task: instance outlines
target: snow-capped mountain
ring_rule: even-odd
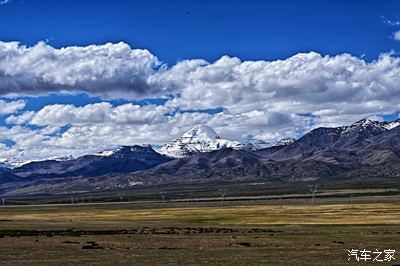
[[[354,131],[357,130],[359,131],[366,130],[373,132],[377,131],[379,132],[387,130],[387,127],[390,127],[390,123],[385,124],[387,123],[372,120],[367,118],[363,118],[349,126],[338,127],[342,130],[342,134],[346,134]]]
[[[284,138],[283,138],[273,145],[271,146],[284,146],[289,145],[295,142],[296,140],[296,139],[288,137]]]
[[[361,131],[365,130],[377,132],[382,132],[393,129],[400,125],[400,119],[391,122],[383,121],[384,122],[379,121],[375,121],[367,118],[363,118],[349,126],[338,127],[343,130],[343,134],[357,130]]]
[[[263,149],[267,148],[271,146],[271,143],[269,143],[263,140],[257,139],[253,139],[241,144],[240,144],[239,148],[242,149],[249,151],[253,151],[261,149]]]
[[[121,145],[106,149],[99,152],[93,153],[95,154],[89,154],[92,155],[102,157],[109,157],[119,153],[121,153],[122,150],[129,150],[132,152],[134,152],[141,149],[142,148],[150,148],[156,150],[152,145],[148,144],[140,144],[142,145],[136,144],[138,145],[131,146],[127,146]]]
[[[45,159],[46,160],[64,161],[72,160],[75,159],[72,155],[69,155],[65,156],[56,156]]]
[[[295,141],[295,139],[289,138],[285,138],[274,144],[258,139],[253,139],[244,143],[223,139],[210,127],[203,125],[197,125],[186,132],[179,138],[173,140],[169,143],[164,145],[159,149],[157,151],[162,154],[177,158],[183,158],[188,157],[197,153],[208,152],[219,150],[223,148],[232,148],[238,150],[254,151],[267,148],[273,146],[289,145]]]
[[[5,168],[12,169],[20,167],[24,165],[33,162],[30,160],[25,160],[27,161],[17,159],[15,158],[12,158],[8,159],[1,159],[0,162],[2,168]]]
[[[118,146],[116,147],[104,150],[103,149],[102,151],[92,154],[96,156],[107,157],[112,156],[113,154],[117,152],[123,148],[123,146]]]
[[[177,158],[187,157],[195,153],[204,152],[208,152],[225,148],[239,148],[240,142],[223,139],[211,128],[205,125],[196,125],[191,129],[183,134],[182,137],[173,140],[169,143],[162,146],[158,151],[162,154]]]
[[[75,159],[59,161],[55,160],[48,160],[26,164],[18,168],[14,168],[12,172],[21,177],[27,177],[32,178],[50,176],[98,176],[109,173],[128,173],[148,169],[157,165],[170,161],[172,159],[157,153],[151,146],[143,146],[136,145],[132,146],[123,146],[119,149],[109,156],[87,155],[81,156]]]
[[[382,123],[385,128],[389,130],[394,129],[396,127],[400,126],[400,119],[397,119],[397,120],[390,122],[384,122]]]
[[[27,163],[14,160],[0,160],[0,193],[53,193],[69,191],[95,191],[102,189],[119,188],[140,185],[159,185],[183,182],[243,181],[266,180],[289,180],[304,181],[328,178],[338,178],[343,181],[343,177],[356,178],[369,178],[398,177],[400,170],[400,120],[392,122],[382,122],[363,119],[347,126],[315,128],[297,140],[286,138],[272,145],[262,140],[253,140],[241,144],[221,138],[214,130],[205,126],[196,126],[178,138],[156,150],[148,145],[121,146],[98,153],[79,157],[75,159],[63,158]],[[5,167],[8,163],[20,167],[12,169]],[[222,149],[229,146],[234,149]],[[174,159],[170,157],[178,157],[183,159]]]
[[[75,158],[71,155],[66,155],[68,156],[58,156],[50,157],[45,159],[39,160],[22,160],[14,158],[8,159],[1,159],[0,162],[0,167],[4,168],[13,169],[18,168],[33,162],[50,161],[65,161],[72,160]]]
[[[254,151],[269,148],[269,147],[284,146],[289,145],[295,142],[297,140],[296,139],[288,137],[284,138],[275,143],[275,144],[267,142],[263,140],[257,139],[253,139],[242,144],[240,144],[239,148],[242,149],[249,151]]]

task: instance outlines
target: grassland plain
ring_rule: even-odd
[[[80,204],[64,206],[32,206],[4,207],[0,209],[0,264],[5,265],[294,265],[357,265],[362,263],[352,260],[348,261],[348,249],[362,249],[373,250],[394,249],[400,252],[400,205],[391,201],[381,203],[333,204],[321,204],[313,206],[303,204],[269,205],[240,205],[197,207],[169,207],[169,205],[139,207],[135,204]],[[394,261],[382,263],[380,265],[393,265],[400,263],[398,258]]]

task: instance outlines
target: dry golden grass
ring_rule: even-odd
[[[116,204],[98,205],[6,207],[0,208],[0,229],[1,235],[0,261],[6,265],[175,265],[354,265],[355,261],[348,261],[348,250],[354,248],[372,250],[393,249],[400,250],[400,205],[389,203],[372,203],[368,204],[355,204],[352,209],[351,204],[325,204],[312,207],[308,205],[285,205],[281,208],[275,205],[262,205],[182,208],[151,208],[143,209],[131,204]],[[118,233],[108,234],[101,230],[120,228],[143,233]],[[80,229],[92,230],[78,236],[61,234],[66,231],[71,232]],[[100,249],[83,249],[91,243],[96,243]],[[61,230],[51,235],[38,232],[55,232]],[[207,231],[212,228],[225,229]],[[24,234],[18,235],[23,228]]]
[[[27,221],[63,221],[67,220],[101,222],[132,222],[141,223],[161,221],[168,223],[231,225],[250,225],[297,224],[351,224],[355,225],[370,224],[400,224],[400,205],[387,203],[369,204],[359,204],[352,206],[348,204],[336,204],[311,206],[307,205],[285,205],[281,208],[271,205],[260,205],[224,207],[169,208],[137,209],[129,205],[97,206],[50,207],[38,207],[6,208],[0,210],[0,220]]]

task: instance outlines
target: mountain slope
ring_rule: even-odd
[[[237,150],[230,148],[213,151],[208,153],[201,153],[188,158],[178,159],[157,166],[146,171],[141,171],[128,176],[136,181],[151,181],[152,183],[169,182],[206,182],[210,180],[214,181],[221,180],[237,181],[245,179],[255,179],[263,175],[262,170],[262,158],[255,154],[244,150]]]
[[[135,146],[124,146],[108,156],[92,155],[86,155],[75,159],[62,161],[51,160],[40,162],[33,162],[14,169],[13,173],[18,176],[33,179],[39,177],[56,177],[79,176],[98,176],[110,173],[125,173],[148,169],[162,163],[169,161],[169,158],[154,151],[151,147]]]
[[[357,151],[357,157],[361,159],[364,164],[372,165],[376,165],[388,163],[395,163],[399,161],[400,155],[400,128],[399,126],[395,128],[376,137],[370,138],[363,142],[363,144]]]
[[[327,128],[323,127],[314,129],[295,142],[275,152],[271,152],[268,156],[277,160],[291,158],[305,159],[314,155],[319,152],[326,150],[356,150],[363,141],[367,139],[381,134],[389,130],[381,123],[367,119],[363,119],[349,126],[346,126],[334,128]]]

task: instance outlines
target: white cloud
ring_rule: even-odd
[[[114,107],[109,102],[103,102],[99,103],[91,104],[81,107],[76,107],[73,105],[66,105],[62,104],[48,105],[37,112],[28,111],[18,116],[12,115],[6,119],[6,122],[14,124],[28,124],[41,126],[45,126],[49,125],[54,126],[75,125],[76,126],[102,124],[102,125],[109,124],[144,124],[164,122],[165,118],[164,114],[169,110],[168,108],[163,106],[147,105],[143,106],[135,105],[130,103]]]
[[[94,45],[83,47],[72,46],[59,49],[54,48],[44,42],[40,42],[32,47],[27,47],[16,42],[0,42],[0,95],[32,95],[63,91],[70,92],[82,91],[109,97],[112,92],[112,97],[126,96],[135,97],[158,95],[162,89],[149,83],[147,79],[154,73],[155,69],[160,66],[159,60],[147,50],[133,49],[125,43]]]
[[[19,107],[7,112],[11,115],[7,118],[8,128],[0,129],[0,137],[14,140],[17,144],[10,148],[0,150],[0,157],[14,155],[28,158],[45,157],[68,154],[77,155],[99,150],[108,146],[119,144],[152,143],[164,143],[181,134],[196,124],[208,124],[225,138],[238,140],[249,134],[270,141],[288,136],[292,137],[318,126],[335,126],[349,124],[364,117],[392,114],[400,110],[400,58],[392,54],[383,54],[372,62],[347,54],[324,56],[314,52],[298,54],[284,60],[266,61],[242,61],[238,58],[225,56],[212,63],[199,59],[181,61],[169,68],[161,64],[156,57],[145,50],[132,49],[124,43],[98,46],[53,48],[42,42],[30,48],[14,43],[0,43],[0,94],[28,94],[57,92],[63,89],[69,92],[80,90],[110,98],[124,97],[129,98],[157,95],[176,94],[164,106],[125,104],[113,107],[108,101],[79,107],[62,104],[49,105],[37,111],[20,112],[25,103],[19,101]],[[179,110],[198,110],[223,107],[223,112],[214,115],[200,112],[183,113]],[[0,111],[2,106],[13,103],[0,103]],[[33,124],[41,129],[31,129]]]
[[[400,31],[398,31],[394,33],[393,36],[394,40],[399,41],[400,41]]]
[[[225,56],[212,63],[199,59],[182,61],[168,69],[165,65],[157,69],[161,64],[156,57],[146,50],[132,49],[125,43],[71,47],[56,49],[42,42],[32,47],[26,47],[14,42],[0,42],[0,95],[23,95],[65,91],[70,92],[83,91],[93,94],[100,94],[107,98],[130,98],[160,96],[167,94],[181,95],[169,102],[168,106],[186,109],[195,109],[223,107],[235,113],[247,112],[257,109],[288,113],[303,112],[312,112],[323,109],[330,109],[338,103],[356,103],[374,101],[384,102],[400,90],[397,85],[400,80],[399,58],[388,54],[383,54],[374,62],[367,62],[363,59],[346,54],[334,56],[323,56],[314,52],[298,54],[284,60],[268,61],[242,61],[238,58]]]
[[[400,21],[396,20],[392,20],[388,19],[384,16],[381,16],[383,23],[387,24],[391,26],[400,26]]]
[[[381,55],[377,60],[369,63],[359,58],[346,54],[335,56],[323,56],[312,52],[305,54],[299,54],[285,60],[269,61],[249,61],[241,62],[238,58],[224,57],[213,63],[197,67],[185,73],[180,70],[179,79],[174,80],[174,86],[181,88],[181,97],[171,100],[167,105],[182,108],[192,108],[196,109],[222,107],[226,108],[229,112],[238,114],[255,110],[290,114],[322,112],[329,109],[332,116],[333,112],[359,116],[364,114],[393,112],[399,109],[398,98],[392,95],[400,95],[400,89],[398,85],[400,81],[400,59],[387,54]],[[169,71],[158,74],[160,80],[171,80],[176,74],[173,68]]]
[[[98,151],[114,145],[130,145],[138,143],[144,143],[163,144],[178,136],[196,124],[207,124],[215,128],[222,136],[233,139],[240,139],[250,133],[257,137],[262,137],[269,140],[288,135],[294,135],[292,125],[298,117],[284,114],[253,111],[249,113],[237,114],[221,113],[214,115],[196,112],[192,113],[177,113],[173,115],[165,115],[175,110],[164,106],[157,106],[151,105],[139,106],[131,104],[126,104],[115,107],[106,102],[102,102],[81,107],[77,107],[70,105],[49,105],[36,112],[28,111],[19,115],[9,116],[6,120],[13,127],[9,128],[0,128],[0,139],[10,139],[16,142],[15,146],[5,149],[0,149],[0,158],[7,156],[29,159],[39,159],[70,154],[76,156]],[[273,129],[276,133],[267,135],[265,128]],[[30,126],[39,126],[39,129],[30,129]],[[60,129],[66,125],[68,126],[65,131]]]
[[[5,114],[15,113],[15,112],[24,108],[26,104],[26,102],[21,100],[17,101],[5,102],[7,101],[1,100],[0,101],[0,115]]]
[[[1,0],[0,3],[0,5],[3,5],[11,3],[11,0]]]

